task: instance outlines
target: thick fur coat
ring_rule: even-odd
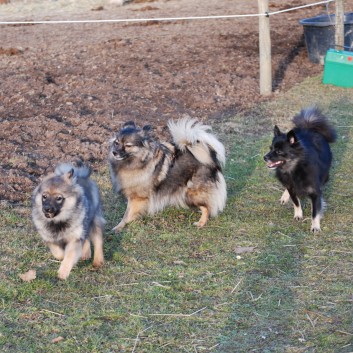
[[[282,133],[276,125],[274,128],[274,137],[270,148],[270,152],[265,155],[264,159],[270,169],[275,169],[277,178],[286,189],[281,198],[281,204],[287,203],[290,198],[294,205],[294,218],[298,220],[303,219],[303,213],[299,197],[309,197],[312,205],[312,216],[311,231],[316,232],[321,231],[320,223],[323,213],[323,204],[322,191],[324,184],[329,180],[329,170],[331,166],[332,159],[332,155],[329,143],[333,143],[336,139],[336,133],[334,129],[318,108],[309,108],[303,110],[293,118],[294,128],[287,133]]]
[[[59,279],[66,279],[69,275],[72,268],[80,258],[87,259],[91,257],[90,240],[94,246],[94,257],[93,266],[98,267],[103,265],[103,234],[104,220],[102,214],[98,188],[95,182],[89,178],[90,170],[85,166],[77,167],[70,164],[59,164],[53,174],[47,175],[34,191],[32,198],[32,217],[34,224],[42,238],[48,246],[55,258],[62,261],[58,273]]]
[[[154,137],[149,126],[139,128],[132,122],[127,122],[110,142],[109,160],[112,183],[116,191],[122,193],[127,199],[128,203],[124,217],[114,230],[118,232],[128,223],[140,216],[146,214],[153,214],[170,205],[180,207],[195,207],[201,209],[201,219],[194,225],[201,227],[205,225],[209,218],[215,216],[224,209],[227,195],[226,190],[226,185],[222,171],[225,161],[225,150],[223,145],[210,131],[210,127],[202,124],[194,119],[185,118],[175,122],[171,120],[168,125],[172,138],[172,142],[161,142]]]

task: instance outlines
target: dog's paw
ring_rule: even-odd
[[[84,243],[82,251],[82,254],[81,259],[85,261],[86,260],[87,260],[91,258],[91,251],[90,244],[88,240],[87,239]]]
[[[85,261],[90,259],[91,257],[91,253],[86,253],[88,254],[84,254],[81,256],[81,260]]]
[[[316,233],[322,232],[321,231],[321,230],[320,226],[313,226],[312,224],[311,228],[311,232]]]
[[[54,254],[53,255],[56,260],[62,261],[64,258],[64,252],[63,252],[59,254],[58,253]]]
[[[60,261],[64,259],[64,255],[65,255],[64,249],[60,246],[56,244],[52,243],[49,243],[48,245],[50,250],[52,254],[55,258],[56,259]]]
[[[65,280],[69,277],[70,271],[68,271],[65,269],[59,269],[58,274],[58,278],[61,280]]]
[[[321,231],[320,222],[320,217],[317,217],[312,219],[311,228],[311,232],[316,233],[320,232]]]
[[[206,222],[200,221],[196,222],[194,222],[193,225],[194,225],[199,228],[205,227],[203,226],[207,223]]]
[[[294,219],[298,221],[302,220],[303,218],[303,212],[301,207],[300,206],[298,207],[294,206]]]
[[[104,259],[95,259],[93,262],[93,267],[98,268],[103,266],[104,264]]]
[[[117,234],[121,232],[125,225],[126,224],[122,224],[120,223],[111,230]]]
[[[283,205],[287,204],[290,198],[290,196],[288,190],[286,189],[283,193],[280,200],[280,204]]]

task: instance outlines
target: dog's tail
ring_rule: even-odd
[[[169,129],[173,138],[174,143],[183,151],[187,150],[191,152],[196,159],[203,164],[210,165],[215,164],[221,168],[225,165],[225,149],[223,145],[211,132],[211,127],[203,124],[195,119],[189,118],[184,118],[177,121],[169,121],[168,124]]]
[[[330,143],[335,142],[337,136],[335,130],[332,126],[327,119],[317,107],[313,107],[304,109],[297,115],[292,120],[296,127],[304,129],[309,129],[314,131],[320,134]]]
[[[60,176],[70,172],[72,172],[74,177],[85,178],[85,179],[89,177],[91,173],[91,169],[83,164],[82,162],[76,162],[74,166],[74,164],[66,163],[62,163],[58,165],[55,169],[55,175]]]

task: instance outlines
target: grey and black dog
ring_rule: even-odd
[[[32,218],[35,226],[55,258],[62,261],[58,273],[59,279],[67,279],[73,267],[81,257],[84,260],[91,258],[90,240],[94,246],[94,253],[93,266],[98,267],[102,266],[104,262],[103,249],[103,230],[105,221],[102,215],[99,193],[96,183],[90,179],[90,169],[82,165],[77,167],[71,164],[61,164],[56,167],[54,174],[47,175],[35,189],[32,198]]]

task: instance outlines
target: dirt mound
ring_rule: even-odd
[[[0,198],[12,201],[26,200],[42,174],[52,169],[57,162],[71,160],[80,157],[96,167],[106,162],[107,142],[124,121],[133,120],[141,124],[150,123],[161,128],[169,118],[178,118],[186,114],[203,119],[219,120],[242,110],[246,110],[263,98],[259,96],[258,29],[257,17],[239,19],[116,23],[9,25],[1,27],[0,70],[1,93],[0,120],[1,167],[0,172]],[[78,19],[147,18],[257,13],[257,4],[244,0],[234,2],[214,0],[205,2],[200,6],[197,0],[146,1],[130,2],[123,6],[95,1],[83,1],[69,2],[72,7],[65,7],[65,1],[38,1],[21,4],[18,0],[2,6],[0,20],[11,19]],[[298,23],[299,19],[316,15],[325,9],[316,7],[282,14],[271,17],[274,90],[285,90],[309,76],[322,72],[322,67],[308,62],[302,28]],[[282,9],[281,1],[274,1],[270,10]],[[285,6],[297,5],[302,2],[293,0]],[[31,12],[25,7],[33,6]]]

